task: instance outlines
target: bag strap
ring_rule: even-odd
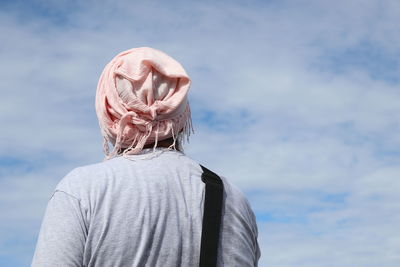
[[[220,228],[223,197],[223,191],[224,189],[222,180],[218,175],[201,165],[200,165],[203,171],[202,180],[205,184],[205,196],[201,238],[200,261],[200,267],[211,267],[216,266],[217,262],[218,249]]]

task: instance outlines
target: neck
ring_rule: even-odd
[[[172,138],[165,139],[157,142],[157,146],[155,147],[166,147],[164,148],[170,147],[173,143],[173,138],[171,137]],[[154,147],[154,143],[152,143],[150,144],[144,145],[143,149],[148,148],[152,148]],[[178,145],[178,141],[177,143],[176,141],[175,146],[179,152]],[[122,153],[127,148],[122,148],[120,153]]]
[[[157,146],[155,147],[168,147],[172,145],[173,143],[173,138],[167,138],[169,139],[162,140],[157,142]],[[150,143],[152,144],[148,144],[143,147],[144,148],[152,148],[154,147],[154,143]]]

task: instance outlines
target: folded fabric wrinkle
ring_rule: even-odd
[[[148,47],[139,47],[124,51],[115,56],[105,67],[98,82],[96,94],[96,112],[103,137],[103,148],[105,155],[104,161],[122,154],[119,152],[124,149],[122,156],[137,155],[145,145],[154,143],[154,149],[157,145],[158,141],[173,137],[173,143],[169,149],[175,149],[176,140],[181,144],[189,139],[190,134],[194,133],[188,97],[191,80],[180,63],[162,51]],[[109,152],[109,142],[113,145],[113,150]]]

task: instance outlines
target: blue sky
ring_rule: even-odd
[[[119,52],[133,47],[150,46],[166,52],[181,62],[193,81],[189,97],[192,108],[195,132],[185,150],[188,155],[229,179],[245,193],[256,213],[262,254],[259,266],[352,266],[397,266],[400,261],[400,235],[397,229],[400,222],[400,79],[400,15],[400,4],[397,0],[345,1],[154,1],[38,1],[1,1],[0,16],[0,73],[2,137],[0,143],[0,266],[27,266],[30,262],[47,200],[58,181],[73,168],[103,160],[102,142],[94,107],[94,99],[97,82],[103,67]]]

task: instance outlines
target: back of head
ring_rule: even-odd
[[[96,112],[104,140],[103,147],[106,160],[116,156],[124,148],[123,155],[131,155],[138,154],[146,144],[152,144],[156,147],[158,141],[173,138],[173,148],[178,141],[181,145],[185,137],[188,140],[192,128],[190,107],[188,101],[188,93],[191,81],[181,64],[163,52],[149,47],[141,47],[127,50],[118,54],[105,66],[98,83],[96,95]],[[109,152],[109,141],[114,145],[113,151]]]

